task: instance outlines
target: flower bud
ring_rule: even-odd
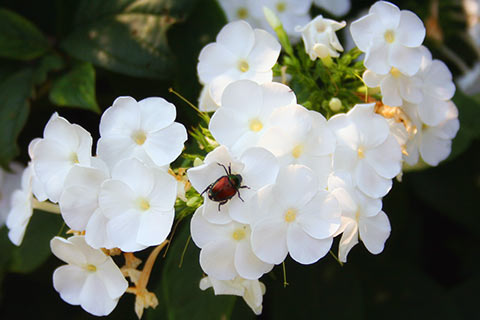
[[[272,28],[272,29],[276,31],[276,29],[282,26],[282,23],[273,11],[267,7],[264,6],[263,8],[263,12],[266,19],[269,24]]]
[[[342,106],[342,104],[341,100],[335,97],[334,97],[329,101],[329,105],[330,109],[334,112],[337,112],[341,110]]]

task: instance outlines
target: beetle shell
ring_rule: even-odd
[[[239,186],[235,185],[233,181],[227,176],[223,176],[219,178],[214,182],[210,186],[208,192],[208,196],[210,200],[219,202],[228,200],[232,198],[238,191]]]

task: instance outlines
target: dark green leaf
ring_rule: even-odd
[[[48,73],[52,71],[57,71],[63,68],[64,64],[63,59],[58,55],[53,53],[43,56],[35,70],[34,79],[35,84],[38,85],[44,83],[47,79]]]
[[[25,69],[3,78],[0,84],[0,165],[6,167],[14,157],[18,155],[17,138],[20,132],[24,126],[28,116],[29,110],[29,105],[28,100],[32,93],[33,81],[33,71],[30,69]]]
[[[173,56],[168,45],[167,32],[170,26],[184,18],[184,14],[190,10],[196,1],[184,0],[179,1],[167,0],[144,0],[98,1],[82,0],[79,5],[75,22],[76,26],[73,32],[60,44],[68,53],[77,58],[111,70],[133,76],[164,79],[171,75]]]
[[[58,106],[75,107],[89,110],[100,113],[99,107],[96,101],[95,92],[95,69],[89,62],[83,62],[75,65],[68,73],[56,80],[53,84],[49,97],[51,102]]]
[[[214,296],[212,288],[204,292],[199,289],[199,283],[203,274],[199,264],[199,250],[191,240],[189,244],[184,257],[181,269],[179,265],[185,245],[189,236],[189,219],[184,219],[180,228],[173,239],[173,243],[169,249],[160,281],[156,289],[154,290],[158,298],[164,300],[165,309],[159,308],[147,311],[147,319],[193,320],[198,319],[228,319],[233,309],[235,301],[235,297],[231,296]]]
[[[47,51],[49,47],[48,41],[44,36],[32,23],[16,13],[6,9],[0,9],[0,57],[21,60],[30,60],[39,57]]]
[[[12,260],[10,266],[10,271],[23,273],[27,273],[33,271],[46,261],[51,254],[50,245],[50,241],[54,236],[58,235],[63,225],[63,221],[60,215],[39,211],[35,211],[28,226],[21,246],[14,248],[12,256]]]

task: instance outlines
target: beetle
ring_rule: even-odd
[[[218,209],[220,212],[220,207],[228,202],[232,198],[237,194],[240,200],[244,201],[241,197],[239,189],[246,188],[250,188],[246,185],[242,186],[241,184],[243,179],[240,174],[232,174],[231,169],[231,164],[229,164],[228,169],[221,163],[216,163],[220,166],[224,168],[225,174],[206,187],[204,191],[201,193],[202,197],[204,193],[208,191],[207,195],[210,200],[217,202],[219,202]]]

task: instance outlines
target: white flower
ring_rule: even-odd
[[[279,168],[278,163],[274,155],[262,148],[251,148],[245,151],[238,159],[231,156],[228,150],[225,146],[220,146],[208,154],[205,159],[203,164],[188,170],[187,175],[193,187],[200,193],[204,193],[204,204],[203,215],[210,223],[223,224],[229,223],[233,219],[238,222],[246,224],[250,223],[252,212],[247,208],[246,204],[260,188],[275,181]],[[228,190],[219,190],[221,198],[220,201],[209,198],[210,191],[218,180],[223,177],[225,184],[228,180]],[[241,177],[240,184],[233,189],[231,177],[226,179],[227,171],[231,171],[231,175],[238,175]]]
[[[174,105],[159,97],[152,97],[144,99],[138,102],[131,97],[119,97],[114,101],[113,105],[103,113],[100,123],[100,137],[97,147],[97,155],[111,167],[121,160],[126,158],[135,157],[145,162],[160,166],[168,165],[179,156],[187,139],[187,133],[184,125],[174,122],[176,115],[176,110]]]
[[[302,37],[306,51],[309,55],[311,60],[314,60],[318,58],[335,57],[339,57],[339,52],[343,52],[343,48],[339,41],[335,32],[345,27],[346,21],[338,22],[330,19],[326,19],[319,15],[305,26],[296,28],[295,31],[302,33]]]
[[[439,60],[432,60],[432,56],[429,50],[425,47],[421,47],[422,51],[422,63],[419,71],[416,76],[421,80],[422,86],[423,100],[418,105],[418,114],[423,122],[431,126],[435,126],[444,121],[449,109],[449,100],[454,96],[455,90],[455,86],[452,80],[452,75],[446,64]]]
[[[312,4],[312,0],[263,0],[258,8],[253,13],[258,19],[264,22],[264,29],[271,30],[270,25],[265,20],[263,11],[263,7],[269,8],[278,18],[281,22],[286,32],[291,39],[292,42],[297,42],[300,38],[297,32],[295,32],[295,27],[307,24],[311,19],[309,12]]]
[[[326,187],[327,179],[331,171],[332,155],[335,149],[335,136],[332,131],[328,128],[326,119],[319,113],[315,111],[310,111],[299,105],[292,105],[280,108],[273,113],[270,119],[270,127],[265,133],[259,141],[259,145],[270,151],[278,158],[281,165],[284,166],[291,164],[302,164],[307,166],[311,169],[318,175],[320,187],[322,188]]]
[[[21,179],[21,188],[14,191],[9,198],[11,207],[6,220],[6,225],[9,230],[8,236],[11,242],[18,246],[22,243],[27,226],[33,213],[33,207],[32,184],[31,186],[33,170],[32,165],[30,165],[24,169]]]
[[[191,232],[192,238],[196,245],[201,248],[200,257],[200,265],[205,273],[219,280],[232,280],[238,276],[243,278],[252,280],[260,278],[263,274],[268,272],[273,268],[272,264],[265,263],[255,256],[251,248],[250,237],[251,231],[249,225],[239,223],[232,221],[227,224],[214,224],[207,221],[202,214],[203,206],[198,208],[191,221]]]
[[[110,178],[110,173],[108,168],[104,162],[98,158],[91,158],[91,167],[76,166],[71,169],[65,180],[65,186],[59,201],[59,204],[62,216],[66,223],[71,229],[79,231],[85,231],[85,239],[88,244],[95,248],[110,248],[114,247],[107,234],[106,227],[108,220],[99,208],[98,197],[100,192],[100,188],[103,182]]]
[[[289,105],[296,104],[296,97],[293,91],[288,87],[279,83],[270,83],[261,85],[249,80],[240,80],[231,84],[226,88],[222,97],[222,107],[215,112],[209,124],[209,128],[215,140],[221,144],[226,145],[235,155],[239,155],[250,147],[256,146],[259,139],[268,128],[270,116],[274,110],[280,107]]]
[[[55,203],[59,200],[63,187],[65,178],[73,166],[77,164],[89,166],[91,157],[92,139],[91,134],[78,125],[69,123],[65,118],[59,117],[57,113],[54,113],[46,125],[42,139],[34,142],[31,151],[33,166],[36,175],[43,185],[44,190],[49,199]]]
[[[251,25],[255,27],[260,27],[261,23],[252,13],[256,11],[260,1],[256,0],[219,0],[219,4],[225,12],[229,22],[240,20],[245,20]]]
[[[266,289],[264,284],[258,280],[249,280],[238,277],[233,280],[218,280],[209,276],[201,279],[200,284],[200,289],[203,290],[213,287],[215,295],[234,295],[241,296],[247,304],[253,311],[256,315],[260,315],[262,311],[262,306],[263,296],[265,293]]]
[[[338,201],[342,209],[341,226],[335,235],[342,234],[339,245],[339,251],[338,255],[341,262],[346,262],[349,251],[357,244],[360,238],[367,249],[373,254],[377,254],[383,251],[385,241],[389,237],[391,228],[388,218],[385,213],[381,210],[382,204],[380,199],[373,199],[366,196],[355,187],[351,178],[347,172],[337,171],[329,177],[328,188]]]
[[[254,199],[251,209],[257,217],[257,221],[253,223],[251,238],[253,250],[257,257],[268,263],[279,264],[285,259],[288,253],[296,261],[303,264],[311,264],[319,260],[329,251],[332,244],[334,234],[340,226],[340,209],[335,198],[324,191],[319,189],[317,176],[308,168],[301,165],[291,165],[281,169],[275,184],[262,188]]]
[[[175,178],[159,169],[148,167],[136,158],[122,160],[112,170],[112,178],[102,183],[98,200],[101,211],[109,220],[107,224],[107,233],[113,245],[124,251],[128,252],[141,250],[149,246],[157,245],[164,241],[170,232],[174,218],[174,207],[177,191],[177,184]]]
[[[13,192],[17,189],[21,187],[22,174],[24,170],[24,166],[13,161],[10,165],[11,172],[4,170],[0,167],[0,226],[2,226],[5,222],[8,214],[11,208],[11,196]]]
[[[421,89],[422,85],[422,81],[416,76],[409,76],[402,73],[396,68],[392,67],[389,73],[384,75],[378,74],[370,70],[366,70],[363,75],[363,79],[366,85],[371,88],[381,87],[382,101],[385,105],[392,106],[402,106],[404,101],[412,103],[420,103],[423,98],[423,93]]]
[[[351,6],[351,1],[349,0],[314,0],[314,4],[319,7],[331,13],[336,16],[343,16],[347,14],[350,10]]]
[[[104,162],[98,158],[92,158],[92,167],[75,166],[70,171],[65,180],[64,189],[59,201],[60,210],[63,218],[68,227],[74,230],[81,231],[85,230],[88,222],[92,214],[98,207],[98,196],[101,184],[110,177],[109,171]]]
[[[208,85],[211,97],[216,104],[220,104],[222,94],[227,85],[236,80],[247,79],[260,83],[272,82],[272,68],[275,64],[279,55],[281,47],[277,40],[266,31],[258,29],[252,29],[250,25],[244,21],[235,21],[224,26],[217,36],[215,43],[211,43],[204,47],[200,53],[197,69],[200,80],[204,85]]]
[[[369,69],[379,74],[387,74],[393,66],[403,73],[409,75],[415,74],[419,69],[421,62],[421,49],[419,48],[425,37],[425,28],[422,22],[413,12],[405,10],[400,11],[398,7],[388,2],[382,1],[378,1],[369,9],[369,14],[352,23],[350,30],[354,41],[359,49],[366,53],[364,64]]]
[[[329,127],[333,130],[337,138],[337,145],[335,151],[333,163],[334,170],[344,170],[350,173],[355,183],[361,191],[373,198],[378,198],[386,195],[391,188],[392,184],[391,179],[400,173],[402,156],[401,147],[390,132],[388,122],[381,116],[374,113],[374,104],[358,104],[346,114],[338,114],[329,119],[328,123]]]
[[[408,141],[406,150],[408,154],[405,158],[405,161],[410,165],[415,165],[418,161],[420,155],[423,161],[432,166],[436,166],[441,161],[445,160],[451,152],[451,142],[458,132],[460,124],[458,118],[458,111],[454,103],[450,101],[448,103],[448,110],[445,121],[436,126],[429,126],[421,122],[416,112],[416,105],[408,105],[404,107],[417,129],[415,135]]]
[[[60,267],[55,270],[53,276],[53,284],[55,289],[64,301],[73,305],[79,305],[86,311],[96,316],[104,316],[110,314],[116,306],[119,299],[127,289],[128,283],[125,279],[120,270],[110,257],[106,255],[100,250],[89,247],[82,236],[75,236],[68,239],[57,237],[53,238],[50,243],[51,249],[54,255],[68,264]]]

